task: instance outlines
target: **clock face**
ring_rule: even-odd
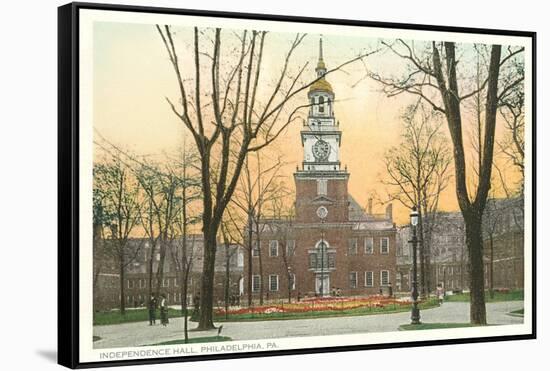
[[[326,207],[324,206],[320,206],[317,210],[317,216],[322,219],[326,218],[327,214],[328,216],[328,211]]]
[[[312,151],[314,156],[317,161],[325,161],[327,160],[330,153],[330,146],[326,141],[319,139],[313,146]]]

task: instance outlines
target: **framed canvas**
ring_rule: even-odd
[[[59,364],[73,368],[344,351],[536,338],[535,230],[535,33],[531,32],[159,8],[79,3],[59,7],[59,320]]]

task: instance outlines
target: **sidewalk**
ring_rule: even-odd
[[[361,316],[290,320],[255,321],[247,322],[223,322],[222,336],[230,336],[234,340],[246,340],[276,338],[378,332],[397,331],[399,325],[409,323],[410,319],[410,312]],[[160,325],[150,326],[145,322],[128,323],[116,325],[94,326],[94,335],[102,338],[94,343],[94,349],[136,346],[158,343],[183,338],[183,318],[172,318],[167,328]],[[460,323],[469,322],[469,302],[447,302],[441,307],[434,308],[421,311],[422,321],[426,323],[440,322],[445,323]],[[489,324],[517,324],[523,322],[523,318],[506,315],[511,311],[523,308],[523,302],[519,301],[487,303],[487,319]],[[217,330],[196,332],[190,330],[189,337],[200,337],[217,335]],[[189,329],[196,327],[196,322],[189,322]]]

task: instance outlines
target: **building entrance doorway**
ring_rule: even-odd
[[[330,290],[330,280],[329,275],[325,273],[324,275],[318,274],[316,276],[315,289],[316,295],[320,296],[324,296],[329,294]]]

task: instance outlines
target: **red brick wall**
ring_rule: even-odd
[[[317,181],[314,179],[306,179],[296,178],[296,218],[297,222],[311,223],[320,221],[316,213],[318,208],[322,203],[328,210],[328,215],[326,219],[326,223],[335,222],[344,222],[348,220],[348,205],[349,207],[347,188],[348,179],[328,179],[327,186],[327,194],[326,198],[333,200],[335,203],[329,204],[318,202],[311,202],[320,196],[317,195]]]

